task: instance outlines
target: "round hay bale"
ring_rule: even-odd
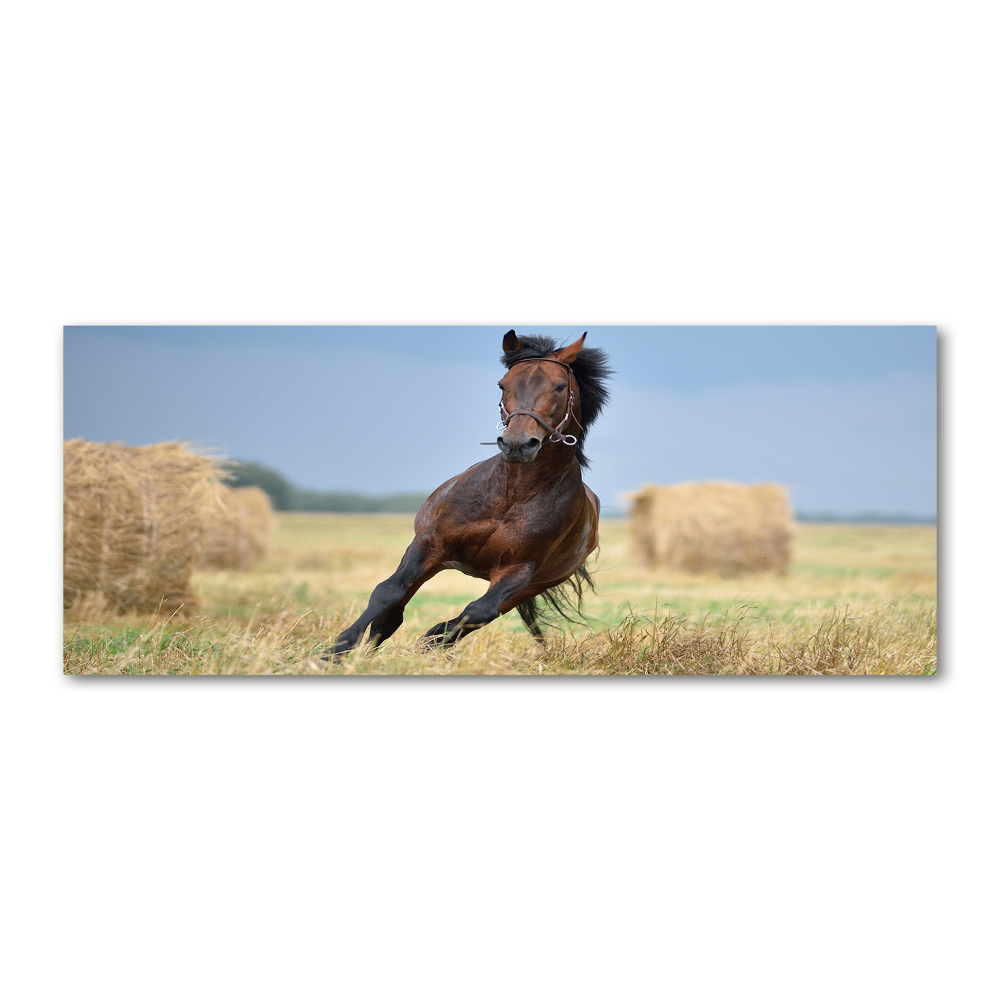
[[[261,560],[270,550],[273,519],[270,498],[265,491],[255,486],[224,488],[220,491],[200,554],[198,565],[203,568],[224,569],[244,568]]]
[[[78,439],[64,442],[64,607],[105,606],[109,612],[160,610],[168,613],[197,604],[189,583],[213,508],[222,489],[218,459],[197,454],[178,441],[131,448],[119,443],[97,443]]]
[[[631,522],[633,554],[637,561],[649,567],[672,568],[690,572],[730,577],[758,573],[786,574],[791,564],[794,521],[786,490],[780,484],[766,483],[751,485],[721,482],[701,482],[664,486],[648,485],[632,496],[633,506]]]

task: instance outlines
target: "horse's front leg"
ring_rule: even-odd
[[[442,569],[439,553],[431,538],[418,535],[408,548],[396,572],[374,589],[365,612],[350,626],[339,634],[333,646],[324,652],[321,659],[337,659],[357,645],[370,625],[376,646],[389,637],[402,625],[404,608],[419,588]]]
[[[500,617],[516,607],[531,594],[530,584],[536,568],[531,564],[521,564],[505,568],[491,576],[491,586],[484,596],[469,604],[457,618],[437,624],[422,637],[430,645],[449,646]]]

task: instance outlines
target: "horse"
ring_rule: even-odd
[[[402,624],[406,605],[426,582],[446,568],[490,582],[486,594],[466,606],[457,618],[435,625],[422,638],[425,647],[448,647],[516,608],[529,632],[541,643],[545,638],[538,621],[548,624],[558,615],[571,620],[571,603],[579,615],[584,586],[594,587],[585,562],[598,546],[599,499],[582,480],[582,469],[590,466],[582,449],[588,430],[609,399],[607,381],[612,374],[604,350],[583,347],[587,334],[557,350],[551,337],[518,337],[513,329],[504,336],[502,363],[508,371],[498,384],[502,391],[500,437],[486,445],[499,447],[499,453],[440,485],[421,506],[414,523],[415,536],[394,574],[374,588],[365,612],[337,637],[322,659],[337,659],[359,644],[369,627],[375,647],[391,637]]]

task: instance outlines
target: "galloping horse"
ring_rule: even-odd
[[[584,583],[593,586],[584,564],[598,544],[599,498],[582,482],[581,467],[588,466],[582,447],[588,428],[608,401],[607,378],[612,374],[603,350],[583,347],[587,334],[560,350],[548,337],[517,337],[513,329],[504,336],[502,362],[509,371],[498,384],[502,391],[499,453],[440,486],[423,504],[415,519],[415,536],[395,573],[375,588],[365,611],[323,655],[336,658],[356,646],[370,626],[375,646],[392,636],[402,623],[405,606],[423,584],[447,567],[490,582],[486,594],[466,607],[457,618],[435,625],[423,637],[426,644],[448,646],[516,608],[529,631],[541,642],[539,599],[567,618],[567,590],[574,592],[578,609]]]

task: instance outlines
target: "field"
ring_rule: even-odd
[[[553,633],[543,648],[530,638],[514,612],[447,651],[421,651],[416,640],[433,624],[456,616],[465,604],[481,595],[486,584],[447,570],[426,585],[410,604],[403,628],[377,651],[364,645],[334,666],[318,660],[320,652],[365,606],[372,586],[392,573],[412,535],[409,515],[278,514],[273,553],[256,567],[243,571],[200,571],[193,578],[202,605],[185,617],[135,616],[104,620],[82,608],[65,626],[64,670],[74,674],[499,674],[511,675],[593,674],[931,674],[936,672],[936,530],[930,526],[799,525],[792,571],[784,578],[757,576],[731,580],[644,569],[629,561],[627,521],[603,521],[601,550],[592,565],[597,591],[585,598],[586,623]]]

